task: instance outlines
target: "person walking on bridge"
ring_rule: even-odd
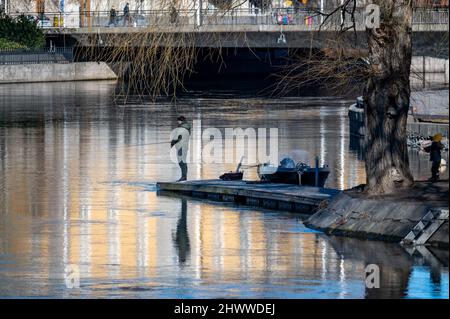
[[[131,18],[130,14],[129,3],[127,2],[123,10],[124,15],[123,20],[124,18],[124,27],[125,25],[129,26],[131,22]]]
[[[178,13],[177,9],[173,6],[171,6],[170,17],[170,22],[173,24],[177,24],[178,22]]]
[[[110,12],[110,17],[109,26],[112,26],[110,25],[116,26],[117,12],[114,6],[112,6]]]
[[[177,159],[179,166],[181,170],[181,177],[177,182],[183,181],[187,180],[187,175],[188,169],[186,161],[189,144],[189,140],[191,132],[191,125],[189,124],[184,116],[179,116],[177,119],[178,124],[177,128],[172,131],[171,136],[171,147],[175,147],[177,154]]]

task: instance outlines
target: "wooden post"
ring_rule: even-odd
[[[36,11],[40,20],[41,26],[42,28],[44,24],[45,10],[45,1],[43,0],[37,0],[36,3]]]
[[[90,14],[91,16],[90,7],[90,0],[80,0],[80,15],[81,27],[90,27],[91,25],[91,19]]]
[[[80,0],[79,3],[80,1],[80,11],[79,9],[80,15],[80,27],[84,27],[85,26],[84,15],[84,0]]]
[[[91,0],[85,0],[86,11],[87,19],[87,26],[90,27],[91,27],[91,19],[92,21],[91,12]]]

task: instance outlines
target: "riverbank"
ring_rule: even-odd
[[[305,222],[306,226],[323,231],[328,234],[339,235],[368,239],[398,242],[402,241],[420,222],[424,223],[429,217],[428,213],[432,211],[436,217],[429,226],[435,222],[440,224],[425,242],[429,245],[448,248],[449,244],[448,213],[449,188],[448,179],[434,183],[426,182],[416,182],[412,188],[402,189],[392,195],[378,196],[368,196],[364,194],[357,188],[345,191],[334,197],[327,207],[318,211]],[[415,234],[420,237],[421,233]]]
[[[117,76],[105,62],[75,62],[73,63],[57,63],[47,64],[43,63],[39,64],[14,64],[0,65],[0,84],[21,83],[48,82],[82,81],[103,80],[117,80]]]
[[[421,237],[417,242],[422,242],[431,245],[445,248],[449,247],[448,232],[448,181],[430,182],[416,182],[413,188],[400,190],[396,193],[384,196],[367,196],[357,188],[344,191],[323,188],[282,184],[271,184],[242,181],[197,180],[171,183],[167,182],[157,183],[158,195],[179,197],[184,196],[199,198],[223,202],[231,202],[246,205],[305,214],[314,214],[304,223],[308,227],[320,230],[333,235],[339,235],[394,242],[400,242],[421,223],[427,224],[428,228],[416,233],[413,238],[407,237],[410,242]],[[430,210],[433,215],[430,220]]]
[[[114,95],[117,86],[111,81],[90,82],[88,81],[0,85],[0,158],[0,206],[2,210],[0,225],[0,296],[4,298],[252,298],[365,298],[369,292],[380,298],[448,298],[448,264],[427,263],[417,251],[412,255],[396,243],[328,236],[304,227],[302,215],[227,203],[213,205],[211,201],[157,195],[154,181],[176,181],[179,177],[179,166],[169,160],[169,147],[161,142],[167,141],[180,109],[189,120],[199,119],[192,131],[214,127],[223,131],[227,127],[279,127],[279,152],[284,155],[301,148],[313,156],[320,155],[331,170],[327,183],[330,188],[348,188],[365,182],[364,165],[357,152],[350,148],[346,100],[334,97],[296,98],[248,98],[229,91],[218,97],[204,96],[212,92],[196,92],[196,96],[177,100],[177,108],[163,100],[150,102],[139,96],[130,96],[118,103]],[[189,180],[211,179],[236,168],[237,163],[200,162],[189,164]],[[414,177],[429,175],[428,157],[410,149]],[[376,263],[380,269],[380,289],[365,289],[365,266]],[[78,266],[81,274],[80,289],[67,288],[64,281],[69,265]],[[233,154],[241,149],[235,143],[224,143],[214,151]],[[192,153],[206,143],[201,134],[193,135]],[[253,180],[257,178],[256,170],[246,170],[244,177]],[[440,250],[441,260],[448,261],[448,251]]]

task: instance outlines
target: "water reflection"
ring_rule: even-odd
[[[187,225],[187,202],[184,198],[181,201],[181,210],[179,218],[177,223],[176,232],[174,240],[174,244],[177,251],[178,259],[180,264],[184,264],[189,257],[190,253],[190,246],[188,230]]]
[[[363,261],[364,265],[374,264],[378,266],[380,271],[380,289],[375,289],[365,288],[365,298],[429,298],[433,297],[445,298],[449,295],[447,290],[448,285],[448,276],[444,275],[448,270],[448,260],[449,254],[448,250],[424,247],[410,248],[404,248],[399,245],[375,241],[367,241],[353,238],[333,237],[329,237],[328,240],[334,250],[348,260],[358,260]],[[422,288],[417,287],[422,284]],[[417,275],[419,272],[421,276]]]
[[[313,155],[320,155],[322,163],[329,163],[332,170],[328,186],[341,188],[354,186],[364,181],[363,163],[349,148],[345,102],[310,98],[302,100],[241,100],[199,99],[183,100],[177,105],[166,103],[153,104],[129,103],[126,107],[115,105],[109,96],[115,85],[101,82],[96,84],[74,83],[0,86],[0,296],[83,297],[191,297],[208,298],[231,297],[345,298],[383,297],[448,297],[448,264],[426,262],[395,245],[381,246],[368,242],[357,243],[325,237],[304,227],[298,216],[233,206],[224,206],[182,199],[155,196],[154,181],[173,180],[178,176],[178,166],[168,161],[168,148],[163,145],[146,145],[167,140],[179,109],[189,118],[198,120],[198,127],[279,127],[280,153],[303,148]],[[364,283],[364,270],[366,263],[386,262],[385,291],[367,292]],[[224,172],[235,168],[235,163],[225,164],[197,164],[190,167],[190,178],[214,178]],[[71,265],[79,266],[81,276],[81,290],[68,289],[65,284],[65,268]],[[192,149],[198,151],[203,142],[197,134]],[[248,171],[245,178],[256,178],[255,171]],[[423,280],[430,273],[431,281]],[[377,250],[377,260],[371,252]]]

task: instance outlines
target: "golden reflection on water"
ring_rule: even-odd
[[[52,294],[40,280],[46,281],[50,278],[61,278],[67,265],[79,265],[82,281],[108,283],[114,280],[124,281],[145,278],[152,285],[151,278],[172,277],[176,273],[187,272],[204,284],[219,282],[238,282],[242,280],[258,283],[270,277],[299,275],[314,276],[322,269],[333,265],[330,261],[336,258],[334,251],[315,237],[314,233],[283,232],[286,221],[272,221],[268,226],[263,214],[250,210],[242,212],[210,204],[190,203],[185,200],[158,197],[155,192],[142,190],[139,186],[122,183],[102,182],[110,179],[108,167],[103,154],[84,160],[96,162],[95,167],[77,177],[78,169],[70,169],[82,165],[71,160],[79,151],[72,144],[65,155],[53,157],[44,160],[43,170],[30,179],[24,179],[19,172],[23,167],[16,162],[14,166],[20,170],[11,169],[5,172],[5,189],[9,190],[3,203],[5,220],[2,224],[2,242],[7,254],[15,256],[17,265],[31,263],[38,267],[38,273],[30,273],[26,270],[27,275],[38,278],[39,293],[43,295]],[[62,176],[58,173],[56,161],[75,175]],[[26,164],[27,168],[35,171],[38,162]],[[130,180],[130,175],[124,173],[119,179]],[[93,294],[101,298],[105,292],[99,291]],[[295,223],[295,219],[288,219]]]
[[[193,296],[198,287],[212,287],[217,284],[231,284],[227,292],[215,291],[197,292],[202,297],[256,295],[269,291],[277,297],[285,290],[290,290],[289,298],[304,293],[311,297],[324,295],[331,297],[365,296],[363,277],[364,261],[345,258],[337,252],[329,240],[308,231],[295,216],[231,206],[224,206],[157,196],[154,187],[154,181],[177,179],[179,167],[167,160],[169,154],[167,145],[147,145],[151,143],[167,141],[175,114],[173,110],[149,115],[146,108],[137,105],[138,115],[119,114],[121,120],[107,118],[110,110],[77,109],[78,93],[68,100],[59,90],[50,90],[55,102],[42,97],[45,103],[62,103],[63,111],[55,104],[52,111],[43,115],[39,113],[42,107],[32,94],[24,97],[25,102],[10,98],[14,91],[6,93],[0,89],[0,98],[18,108],[5,108],[2,112],[13,124],[0,126],[0,261],[6,261],[0,271],[0,295],[35,296],[110,296],[112,288],[125,286],[166,287],[170,290],[186,286],[193,290],[180,296]],[[225,105],[211,105],[212,110],[195,108],[186,113],[199,120],[199,126],[208,127],[216,121],[223,127],[252,126],[279,127],[280,154],[297,149],[306,149],[311,154],[320,155],[321,164],[329,164],[332,171],[329,187],[348,188],[364,182],[363,163],[355,152],[350,152],[345,111],[326,108],[318,112],[317,108],[293,109],[262,108],[256,110],[241,108],[230,102]],[[190,179],[215,178],[223,172],[234,170],[237,163],[223,164],[190,164]],[[104,96],[108,89],[89,91],[80,83],[65,90],[82,90],[81,105],[102,105],[109,103]],[[64,282],[66,265],[79,265],[82,290],[67,291]],[[407,285],[406,270],[391,280],[400,292]],[[65,112],[72,114],[67,121],[52,121],[52,117]],[[196,135],[191,150],[198,153],[203,145]],[[246,179],[257,179],[256,170],[246,172]],[[24,117],[34,118],[24,125],[13,122]],[[152,297],[172,295],[166,291],[147,295]],[[32,110],[21,110],[26,101]],[[127,296],[125,289],[118,296]],[[224,118],[217,121],[218,113]],[[225,111],[226,107],[235,113]]]

